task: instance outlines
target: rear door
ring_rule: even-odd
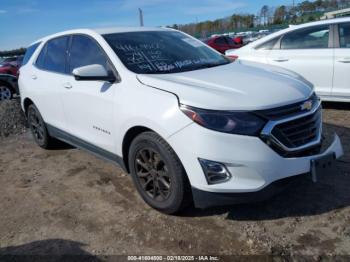
[[[350,23],[342,23],[338,25],[339,30],[336,36],[336,44],[334,60],[334,80],[333,85],[332,96],[341,98],[350,99]]]
[[[117,84],[113,84],[103,81],[76,81],[71,72],[76,68],[89,65],[98,64],[104,66],[107,71],[113,70],[108,58],[104,51],[94,39],[85,35],[72,35],[69,51],[68,66],[67,71],[69,75],[65,84],[65,93],[63,97],[64,110],[70,134],[80,139],[98,147],[107,150],[111,152],[115,151],[114,146],[113,134],[117,131],[113,129],[115,121],[114,117],[114,101]]]
[[[330,37],[330,25],[321,25],[300,29],[298,29],[284,35],[280,39],[279,48],[271,50],[267,59],[270,64],[280,66],[293,71],[301,75],[313,84],[317,93],[321,96],[328,96],[331,94],[333,77],[333,59],[334,51],[332,47],[332,40]]]
[[[61,99],[64,91],[62,87],[62,83],[67,76],[66,73],[66,58],[69,36],[63,36],[48,41],[42,49],[31,71],[29,77],[31,92],[33,96],[34,102],[38,108],[45,122],[50,125],[63,130],[66,130],[66,124],[64,114],[62,109],[63,107]]]

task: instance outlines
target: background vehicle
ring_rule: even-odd
[[[14,94],[19,94],[17,80],[17,78],[11,75],[4,75],[0,74],[0,101],[5,100],[11,99],[12,98]]]
[[[270,35],[240,49],[227,51],[227,55],[243,60],[252,61],[279,66],[293,71],[301,75],[306,79],[313,84],[317,93],[323,100],[334,101],[350,101],[350,42],[350,18],[340,18],[338,19],[326,20],[294,26]]]
[[[163,28],[149,28],[144,27],[92,30],[74,30],[43,38],[28,48],[21,70],[19,81],[22,107],[26,115],[35,140],[43,148],[53,147],[56,138],[85,149],[121,165],[130,174],[141,197],[151,206],[165,213],[175,213],[193,200],[196,206],[201,208],[218,205],[247,201],[247,192],[253,201],[259,201],[271,195],[282,180],[312,171],[315,178],[326,160],[327,166],[343,154],[340,139],[336,135],[332,144],[322,147],[322,125],[320,101],[308,83],[285,70],[267,66],[263,68],[232,62],[200,41],[179,31]]]
[[[17,76],[19,68],[21,67],[23,59],[23,57],[14,57],[10,58],[6,58],[1,62],[0,63],[0,74],[7,74],[15,76]]]
[[[226,50],[239,48],[243,45],[238,43],[237,43],[231,38],[227,36],[216,36],[206,40],[205,43],[219,52],[224,54]]]

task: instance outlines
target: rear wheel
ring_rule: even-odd
[[[45,149],[48,149],[54,147],[55,141],[55,139],[51,137],[48,133],[46,125],[40,113],[34,104],[33,104],[28,107],[28,114],[27,112],[28,122],[29,126],[34,138],[35,142],[41,147]]]
[[[8,100],[12,99],[13,95],[13,93],[10,87],[7,86],[0,83],[0,101],[7,100]]]
[[[180,161],[173,150],[160,136],[152,132],[145,132],[135,138],[131,145],[129,153],[129,166],[134,183],[137,189],[144,201],[154,208],[164,213],[171,214],[178,212],[186,206],[191,201],[190,186],[185,171]]]

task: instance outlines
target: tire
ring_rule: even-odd
[[[0,83],[0,101],[7,100],[9,100],[13,98],[13,92],[11,88],[7,85]]]
[[[128,160],[132,178],[138,192],[146,203],[155,209],[167,214],[175,214],[187,206],[192,201],[190,186],[186,173],[179,159],[176,154],[167,142],[154,132],[145,132],[136,137],[131,144],[128,157]]]
[[[28,108],[27,113],[28,124],[35,141],[41,148],[46,149],[50,149],[55,147],[56,141],[56,140],[49,135],[46,125],[39,111],[35,105],[31,104]]]

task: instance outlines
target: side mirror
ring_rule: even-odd
[[[104,81],[111,82],[111,83],[116,81],[116,77],[111,73],[108,73],[106,69],[101,65],[97,64],[92,64],[94,65],[89,65],[77,68],[74,69],[72,73],[77,81]]]

